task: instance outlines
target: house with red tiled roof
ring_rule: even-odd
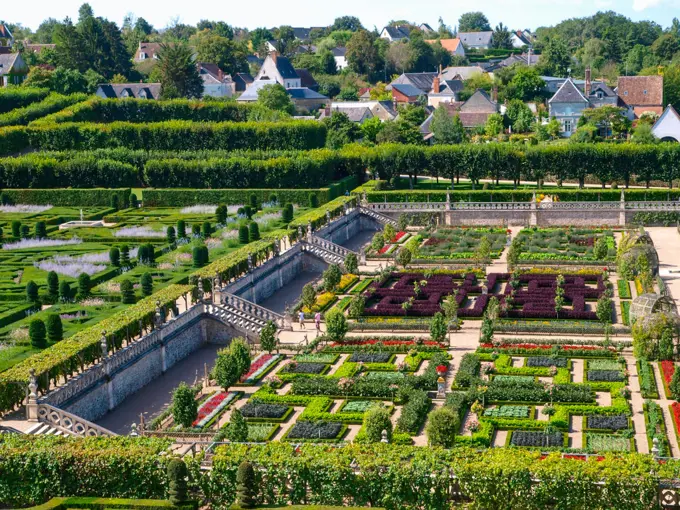
[[[144,42],[140,42],[138,47],[133,58],[134,62],[141,62],[145,61],[149,59],[157,59],[161,47],[161,43]]]
[[[441,103],[440,106],[444,106],[451,117],[459,116],[464,128],[471,130],[485,126],[488,120],[491,115],[499,112],[499,105],[496,99],[496,91],[492,92],[491,97],[485,90],[479,89],[465,102],[455,101],[445,103]],[[430,139],[432,135],[431,124],[434,116],[434,112],[426,119],[420,127],[420,130],[426,140]]]
[[[619,78],[616,91],[620,100],[631,110],[635,118],[639,118],[641,114],[648,111],[660,115],[664,112],[663,101],[663,76],[624,76]]]
[[[442,39],[426,40],[427,43],[432,44],[440,43],[444,49],[448,51],[452,55],[465,57],[465,52],[463,44],[459,38],[449,38],[447,39]]]

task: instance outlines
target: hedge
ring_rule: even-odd
[[[108,207],[111,203],[111,198],[114,194],[120,197],[129,197],[131,193],[131,188],[116,188],[112,189],[92,188],[90,189],[5,189],[3,192],[13,204],[27,204],[44,205],[49,204],[55,206],[104,206]]]
[[[175,506],[170,501],[164,500],[140,499],[110,498],[90,497],[70,497],[66,498],[53,498],[43,505],[32,507],[28,510],[66,510],[77,509],[100,510],[111,510],[115,509],[128,510],[173,510],[177,509],[186,510],[195,510],[195,505]]]
[[[294,229],[301,227],[306,231],[307,226],[310,222],[315,230],[327,222],[327,212],[332,219],[342,215],[346,206],[352,206],[356,204],[356,197],[350,196],[341,196],[323,205],[296,218],[289,224],[289,228]]]
[[[55,381],[61,376],[68,376],[101,357],[100,345],[102,332],[106,330],[110,351],[121,348],[124,337],[139,335],[140,321],[146,328],[152,324],[156,308],[156,301],[160,300],[162,306],[166,308],[175,305],[176,300],[192,290],[192,285],[170,285],[133,305],[101,321],[92,327],[82,330],[54,345],[37,353],[0,374],[0,411],[6,411],[21,403],[25,395],[25,390],[30,378],[29,372],[31,368],[35,369],[40,391],[45,391],[49,386],[51,381]]]
[[[16,109],[23,108],[33,103],[44,100],[50,93],[50,89],[42,88],[14,87],[7,87],[0,89],[0,114],[6,113]]]
[[[33,436],[2,434],[0,438],[0,508],[15,508],[42,503],[55,496],[93,496],[124,498],[147,498],[162,499],[167,496],[167,477],[165,464],[169,458],[161,455],[171,442],[163,439],[131,438],[123,436],[112,438],[61,438],[53,436]]]
[[[36,306],[30,303],[26,303],[17,306],[1,314],[0,315],[0,327],[6,326],[14,322],[22,319],[26,317],[27,312],[35,308]]]
[[[41,101],[32,103],[24,107],[15,109],[4,114],[0,115],[0,126],[21,125],[25,125],[34,120],[40,118],[74,104],[85,100],[89,96],[79,93],[66,96],[61,94],[52,93]]]
[[[181,207],[198,204],[223,204],[232,205],[245,203],[250,195],[256,195],[259,203],[268,202],[274,194],[280,204],[289,203],[297,204],[305,207],[309,206],[309,195],[317,195],[319,204],[323,205],[340,194],[335,184],[330,187],[317,189],[210,189],[206,190],[194,189],[145,189],[143,193],[143,201],[145,206],[154,207]],[[343,180],[347,189],[351,189],[352,183],[356,182],[356,178],[347,178]]]
[[[40,124],[76,122],[88,122],[109,123],[118,121],[138,123],[144,123],[174,120],[185,120],[199,122],[219,122],[274,121],[290,118],[287,114],[272,110],[257,104],[245,104],[232,101],[214,101],[206,102],[197,100],[177,99],[165,101],[155,101],[130,98],[124,99],[105,99],[94,97],[87,101],[51,115],[40,121]]]

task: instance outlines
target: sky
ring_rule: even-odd
[[[196,24],[200,19],[221,20],[234,26],[250,28],[289,25],[298,27],[327,26],[337,17],[344,15],[358,16],[366,28],[381,27],[393,19],[405,19],[420,23],[425,22],[436,28],[440,15],[447,25],[455,25],[460,14],[472,10],[480,10],[486,14],[492,25],[502,22],[512,29],[534,29],[540,26],[553,25],[565,19],[591,15],[600,10],[613,10],[635,20],[653,20],[665,27],[669,26],[673,17],[680,17],[680,0],[477,0],[470,2],[455,0],[429,0],[423,3],[410,0],[392,0],[388,2],[357,0],[344,0],[340,2],[322,2],[318,0],[262,0],[248,1],[236,0],[197,2],[182,0],[146,0],[142,2],[112,2],[108,0],[89,0],[95,14],[121,24],[124,16],[130,12],[139,17],[143,17],[158,29],[164,27],[178,17],[181,23]],[[50,17],[61,19],[68,16],[77,20],[77,10],[84,0],[35,0],[30,4],[14,1],[5,1],[0,12],[0,17],[7,22],[20,23],[35,30],[43,19]]]

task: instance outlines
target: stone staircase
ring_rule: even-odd
[[[25,431],[27,435],[44,435],[85,437],[108,436],[115,436],[116,434],[83,418],[45,403],[37,403],[37,422]]]
[[[73,432],[67,431],[61,429],[46,423],[38,422],[27,430],[25,433],[29,435],[43,435],[66,436],[77,436]]]
[[[222,303],[218,304],[206,304],[206,312],[239,331],[247,335],[253,334],[257,336],[268,321],[273,321],[279,329],[286,329],[284,316],[267,309],[233,294],[222,292],[221,295]]]
[[[325,247],[320,244],[311,244],[307,242],[301,242],[301,250],[313,255],[329,264],[336,264],[342,267],[344,266],[345,255],[335,251],[332,251],[326,247]],[[343,248],[347,253],[351,252]],[[336,244],[337,248],[342,248]]]
[[[396,228],[398,227],[398,222],[392,218],[388,216],[373,210],[369,208],[364,207],[360,207],[360,213],[370,217],[381,224],[385,225],[389,224]]]

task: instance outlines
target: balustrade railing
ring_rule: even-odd
[[[241,297],[223,291],[221,295],[222,297],[222,303],[234,309],[242,312],[246,315],[260,320],[265,322],[272,321],[282,328],[284,324],[284,316],[256,304]],[[207,308],[209,313],[213,313],[215,312],[210,305]],[[217,309],[222,308],[218,305],[214,305]]]
[[[312,236],[311,239],[313,245],[317,245],[326,250],[330,252],[344,257],[352,251],[342,246],[336,244],[331,241],[322,238],[317,236]]]
[[[621,210],[622,204],[625,210],[680,211],[680,201],[656,201],[634,202],[608,201],[570,202],[545,202],[395,202],[373,203],[364,204],[362,207],[367,213],[371,211],[379,214],[383,212],[437,212],[450,211],[485,210],[493,211],[498,210],[525,211],[534,209],[539,210]]]
[[[38,421],[63,432],[83,437],[104,436],[115,436],[116,434],[87,420],[47,404],[42,403],[38,405]]]

